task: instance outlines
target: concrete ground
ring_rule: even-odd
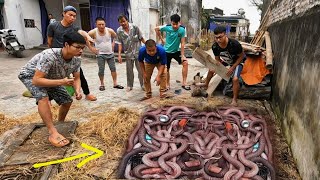
[[[140,87],[136,69],[134,69],[135,75],[134,89],[128,93],[124,90],[114,89],[110,72],[108,65],[106,65],[105,78],[106,91],[99,91],[98,67],[96,61],[97,59],[84,57],[82,61],[82,68],[88,82],[91,93],[97,96],[98,100],[94,102],[91,102],[84,99],[80,100],[81,101],[74,100],[76,107],[84,107],[88,112],[98,107],[107,106],[102,109],[115,108],[122,106],[127,107],[143,108],[154,100],[158,100],[159,92],[154,83],[152,89],[154,97],[152,101],[148,100],[144,102],[138,100],[144,96],[144,91],[142,91]],[[4,51],[0,52],[0,109],[0,113],[10,117],[17,118],[37,111],[37,107],[35,103],[35,99],[23,97],[22,94],[26,89],[17,77],[20,70],[33,56],[42,50],[26,50],[24,53],[24,58],[17,58],[10,56]],[[173,93],[177,89],[181,89],[181,83],[177,83],[177,80],[182,82],[181,67],[174,61],[172,61],[171,76],[171,88],[170,92]],[[206,72],[206,68],[194,59],[190,58],[189,61],[189,70],[187,82],[191,83],[194,75],[198,72],[204,73]],[[125,62],[121,64],[116,63],[116,65],[118,76],[118,83],[126,88],[126,77]],[[191,92],[189,91],[182,90],[182,94],[187,94]],[[155,70],[153,75],[156,75],[157,70]]]

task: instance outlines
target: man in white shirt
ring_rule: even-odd
[[[113,81],[113,87],[119,89],[123,89],[124,87],[118,84],[117,81],[117,75],[114,57],[114,43],[112,43],[112,39],[116,38],[116,33],[110,28],[106,27],[105,19],[102,17],[97,17],[96,20],[96,28],[92,30],[88,33],[94,40],[95,38],[95,47],[96,49],[94,51],[97,56],[97,61],[99,69],[98,75],[99,75],[100,82],[101,84],[99,88],[100,92],[105,90],[104,80],[105,62],[107,61],[111,74]]]

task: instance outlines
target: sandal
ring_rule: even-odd
[[[99,88],[100,91],[104,91],[105,90],[105,86],[102,86],[102,84]]]
[[[53,146],[58,147],[62,147],[67,145],[71,142],[69,140],[64,137],[60,134],[54,139],[50,136],[48,138],[49,141]]]
[[[150,97],[148,97],[144,96],[144,97],[139,100],[142,101],[152,98]]]
[[[175,96],[171,93],[165,93],[161,95],[160,94],[160,99],[168,99],[173,97]]]
[[[164,93],[160,95],[160,99],[162,99],[167,98],[167,94]]]
[[[182,85],[181,87],[186,90],[188,91],[191,90],[190,86],[188,86]]]
[[[120,89],[124,89],[124,87],[120,85],[115,85],[117,86],[113,86],[113,88]]]

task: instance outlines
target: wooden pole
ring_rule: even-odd
[[[211,97],[212,94],[217,87],[221,81],[222,79],[219,75],[215,74],[212,78],[208,86],[208,89],[206,91],[208,95],[208,98]]]
[[[199,61],[202,64],[208,68],[211,69],[215,70],[215,73],[219,75],[221,77],[227,81],[229,81],[230,77],[226,75],[228,71],[228,69],[218,61],[213,58],[207,53],[199,48],[196,48],[192,55],[192,57]]]
[[[264,36],[266,45],[266,68],[268,69],[272,69],[273,65],[273,58],[272,47],[271,40],[269,32],[266,31]]]

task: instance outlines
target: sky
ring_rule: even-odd
[[[206,9],[213,9],[216,7],[223,10],[224,14],[228,16],[229,15],[238,13],[238,9],[243,8],[245,12],[245,16],[250,22],[250,33],[253,34],[255,33],[259,26],[261,17],[256,7],[252,5],[251,5],[249,0],[202,0],[202,6]]]

